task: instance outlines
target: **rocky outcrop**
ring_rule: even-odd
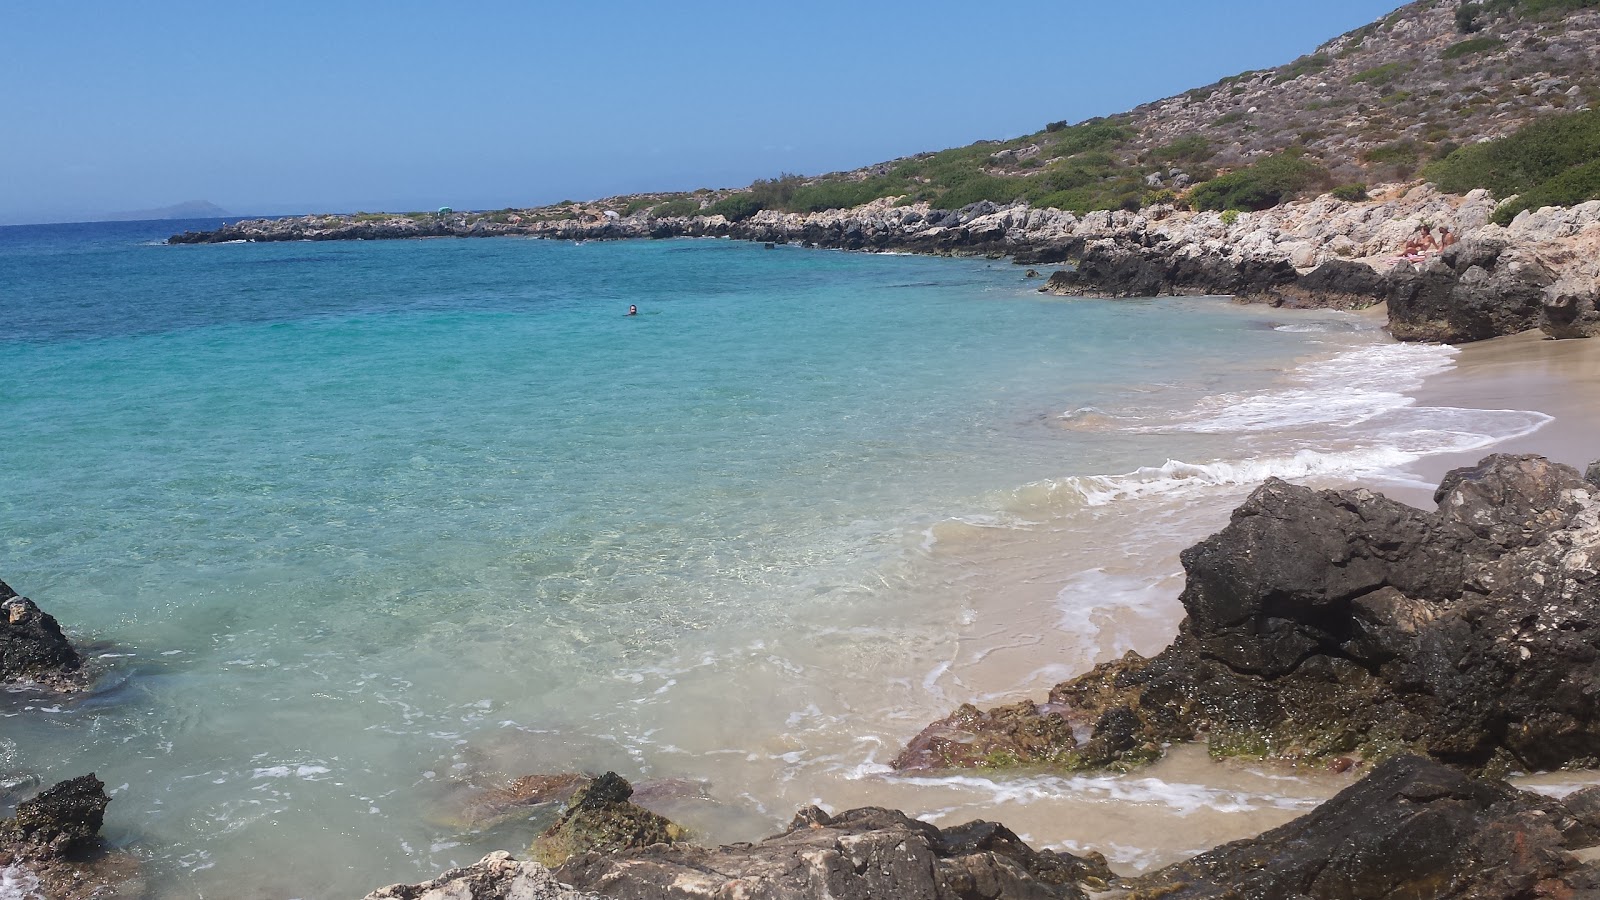
[[[82,658],[67,640],[56,620],[27,598],[20,596],[4,582],[0,582],[0,683],[24,682],[57,688],[69,688],[81,685]]]
[[[1557,339],[1587,338],[1600,334],[1600,293],[1594,286],[1570,282],[1555,284],[1546,290],[1539,327],[1549,337]]]
[[[1413,755],[1387,760],[1365,778],[1301,818],[1252,839],[1237,841],[1138,879],[1126,899],[1197,900],[1201,898],[1301,898],[1308,900],[1501,900],[1515,898],[1594,896],[1600,885],[1600,863],[1582,863],[1570,851],[1589,848],[1600,842],[1592,795],[1576,797],[1572,806],[1513,789],[1502,782],[1469,778],[1456,771]]]
[[[1387,277],[1390,331],[1400,340],[1425,340],[1458,343],[1480,340],[1539,327],[1544,308],[1546,290],[1556,281],[1552,272],[1535,257],[1500,240],[1479,239],[1456,245],[1418,267],[1403,261]]]
[[[1236,510],[1227,529],[1182,552],[1187,584],[1180,598],[1187,614],[1171,647],[1150,660],[1131,654],[1053,689],[1036,725],[1010,717],[1013,732],[1060,736],[1058,740],[988,746],[989,760],[1003,755],[1027,766],[1081,768],[1142,762],[1165,742],[1206,738],[1214,753],[1320,759],[1355,753],[1381,757],[1404,747],[1478,772],[1600,764],[1600,523],[1600,491],[1575,470],[1537,457],[1496,455],[1446,476],[1436,495],[1438,510],[1426,513],[1369,491],[1318,491],[1270,479]],[[916,751],[986,738],[947,718],[921,733],[896,762],[903,770],[973,764],[964,756]]]
[[[450,870],[430,881],[412,885],[395,884],[370,893],[363,900],[592,900],[602,895],[577,891],[559,881],[550,870],[536,862],[516,861],[508,852],[501,851],[487,855],[474,865]]]
[[[64,781],[19,804],[14,817],[0,822],[0,866],[26,897],[29,889],[56,900],[80,900],[139,895],[137,862],[127,855],[106,853],[100,845],[99,833],[110,798],[98,778],[91,774]]]
[[[630,784],[614,772],[607,772],[573,793],[561,818],[534,841],[529,853],[537,860],[548,865],[558,865],[575,855],[590,852],[606,853],[661,844],[670,844],[686,837],[683,829],[665,818],[628,801],[634,791]]]
[[[390,886],[367,896],[367,900],[569,900],[602,896],[627,900],[870,900],[887,897],[933,900],[1078,900],[1092,896],[1109,900],[1154,900],[1158,898],[1301,898],[1316,900],[1495,900],[1514,897],[1581,897],[1600,890],[1600,862],[1584,861],[1600,843],[1600,788],[1590,788],[1560,801],[1514,789],[1501,781],[1476,777],[1421,757],[1400,754],[1377,765],[1369,775],[1305,816],[1251,839],[1237,841],[1130,881],[1116,876],[1101,857],[1034,850],[1003,825],[982,821],[941,829],[892,810],[862,807],[832,816],[814,807],[803,808],[786,831],[765,840],[710,849],[683,844],[581,854],[554,871],[498,853],[423,884]]]
[[[561,880],[608,897],[642,900],[679,900],[739,897],[754,900],[860,900],[889,897],[946,900],[1006,897],[1033,900],[1086,898],[1080,883],[1103,889],[1116,879],[1098,856],[1082,858],[1062,853],[1033,850],[1005,827],[981,821],[943,830],[895,811],[868,807],[831,816],[814,807],[801,810],[788,831],[755,844],[738,844],[714,850],[684,845],[662,846],[616,854],[585,853],[555,871]]]

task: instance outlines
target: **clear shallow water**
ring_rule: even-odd
[[[1540,425],[1536,413],[1416,409],[1404,392],[1423,375],[1449,366],[1449,349],[1395,346],[1357,317],[1242,308],[1216,299],[1103,302],[1043,297],[1008,263],[829,253],[714,241],[563,244],[512,239],[160,247],[171,223],[0,228],[0,414],[10,427],[0,454],[0,577],[56,614],[78,638],[105,643],[101,691],[74,703],[0,697],[0,766],[55,778],[96,770],[115,792],[107,833],[144,859],[161,896],[346,897],[527,842],[527,830],[472,834],[449,822],[452,797],[520,774],[613,768],[633,779],[683,779],[674,813],[713,839],[753,839],[787,820],[798,803],[890,802],[934,816],[999,818],[1052,845],[1108,846],[1136,865],[1255,830],[1252,811],[1287,818],[1338,785],[1247,776],[1248,785],[1202,788],[1188,767],[1163,779],[891,779],[882,770],[901,742],[957,701],[1035,689],[1127,647],[1158,650],[1176,621],[1175,551],[1224,523],[1227,509],[1263,477],[1395,476],[1420,454],[1478,446]],[[1150,834],[1149,822],[1177,811],[1195,825],[1177,834]],[[1059,797],[1092,815],[1065,825]]]

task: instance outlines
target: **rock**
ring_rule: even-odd
[[[608,852],[675,842],[685,838],[684,829],[668,820],[627,801],[634,791],[627,781],[613,772],[607,772],[573,794],[562,817],[534,841],[529,854],[546,865],[558,865],[574,855],[591,851]]]
[[[56,900],[87,900],[91,898],[138,897],[144,894],[137,860],[125,854],[105,852],[98,835],[110,799],[98,778],[91,774],[64,781],[19,804],[14,817],[0,822],[0,868],[6,872],[8,881],[18,886],[19,897],[43,896]]]
[[[413,885],[395,884],[368,894],[363,900],[590,900],[601,895],[577,891],[557,880],[550,870],[535,862],[518,862],[503,850],[488,855],[471,866],[450,870],[433,880]]]
[[[1368,264],[1340,259],[1334,259],[1322,263],[1313,270],[1290,283],[1277,288],[1275,292],[1275,305],[1293,308],[1363,309],[1385,299],[1388,293],[1385,279]]]
[[[1048,704],[1030,712],[1022,703],[987,714],[972,709],[952,718],[967,723],[1004,722],[1003,734],[1053,734],[1093,727],[1093,739],[1068,754],[1052,742],[1006,744],[1019,765],[1065,768],[1142,762],[1164,743],[1205,735],[1214,754],[1323,759],[1350,754],[1383,755],[1404,747],[1476,772],[1600,765],[1600,721],[1593,698],[1600,696],[1600,491],[1573,469],[1533,456],[1495,455],[1446,475],[1436,495],[1438,510],[1429,514],[1365,490],[1319,492],[1271,478],[1236,509],[1227,528],[1180,554],[1188,578],[1180,599],[1187,614],[1172,645],[1151,660],[1132,654],[1052,689]],[[927,728],[895,762],[903,770],[975,765],[973,756],[949,751],[951,718]],[[975,743],[989,732],[968,726]]]
[[[1550,286],[1546,291],[1539,328],[1548,336],[1555,339],[1570,339],[1591,337],[1600,332],[1600,312],[1596,291],[1591,285],[1587,287],[1570,282]]]
[[[931,725],[916,737],[891,764],[898,769],[1004,768],[1026,763],[1069,768],[1072,752],[1078,747],[1071,724],[1059,711],[1048,706],[1040,708],[1031,701],[1026,700],[1013,705],[984,711],[965,703],[953,714]]]
[[[1192,898],[1301,898],[1308,900],[1345,900],[1349,898],[1407,898],[1413,900],[1497,900],[1504,898],[1593,896],[1597,869],[1580,863],[1569,851],[1596,844],[1595,827],[1555,801],[1513,789],[1503,783],[1469,778],[1449,768],[1415,756],[1400,756],[1382,763],[1368,777],[1341,792],[1309,814],[1252,839],[1234,842],[1138,879],[1128,897],[1185,900]]]
[[[854,809],[832,817],[813,806],[801,811],[788,831],[754,844],[738,844],[713,850],[681,844],[664,845],[612,854],[585,853],[555,870],[561,880],[608,897],[660,900],[671,898],[748,898],[754,900],[861,900],[886,897],[934,900],[965,898],[1085,898],[1079,882],[1102,889],[1117,881],[1101,858],[1033,850],[1002,826],[982,821],[942,830],[896,811],[874,808]]]
[[[58,858],[89,846],[97,839],[110,798],[98,778],[90,774],[59,783],[19,805],[14,818],[0,823],[0,845],[5,845],[20,858]]]
[[[1457,343],[1522,332],[1538,326],[1544,309],[1546,289],[1556,280],[1550,270],[1537,260],[1509,250],[1500,241],[1467,241],[1428,261],[1421,269],[1402,263],[1390,273],[1389,311],[1391,333],[1403,340],[1435,340]]]
[[[483,831],[514,819],[528,817],[541,807],[566,802],[582,787],[592,780],[587,776],[575,773],[563,773],[552,775],[534,775],[521,777],[507,784],[485,788],[471,789],[448,804],[444,812],[433,817],[438,823],[460,831]]]
[[[66,639],[57,621],[28,599],[20,596],[4,582],[0,582],[0,683],[29,682],[62,688],[73,686],[77,680],[73,676],[82,668],[82,659]]]

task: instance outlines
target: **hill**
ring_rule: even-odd
[[[207,200],[192,200],[160,208],[109,213],[103,216],[102,221],[144,221],[149,220],[219,218],[227,217],[232,214]]]

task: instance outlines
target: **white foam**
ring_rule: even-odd
[[[1023,805],[1058,802],[1065,795],[1074,795],[1090,800],[1162,807],[1181,817],[1203,810],[1222,813],[1240,813],[1267,809],[1296,810],[1313,808],[1322,801],[1318,797],[1255,793],[1181,782],[1168,782],[1155,777],[1129,778],[1105,776],[1046,777],[999,780],[973,775],[954,775],[939,777],[897,777],[896,782],[928,787],[957,788],[980,794],[990,803]],[[859,766],[856,777],[877,774],[872,766]]]
[[[1260,391],[1221,394],[1206,399],[1176,421],[1160,426],[1150,426],[1150,430],[1225,433],[1275,430],[1324,423],[1348,425],[1366,421],[1385,412],[1413,405],[1414,400],[1405,393],[1426,378],[1451,369],[1459,350],[1445,345],[1394,344],[1362,348],[1300,365],[1286,375],[1286,386]]]
[[[14,865],[0,869],[0,900],[45,900],[43,894],[37,891],[40,885],[39,879],[30,872]]]

